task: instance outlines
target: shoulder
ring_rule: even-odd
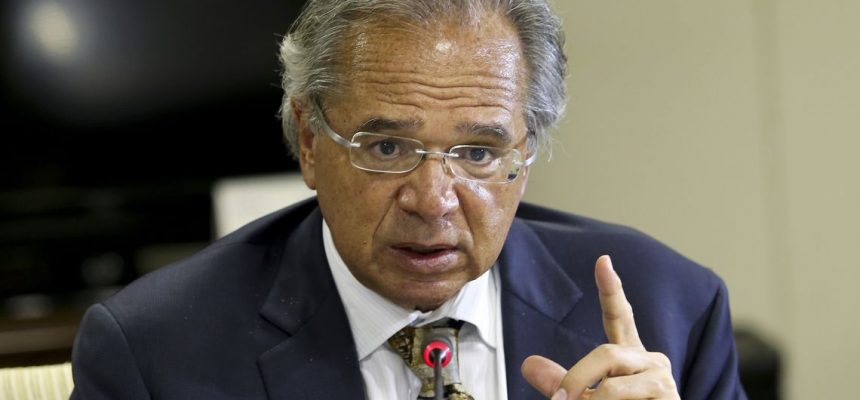
[[[612,257],[614,267],[622,280],[627,297],[633,307],[643,339],[661,348],[688,341],[686,336],[702,329],[701,324],[726,296],[724,283],[713,271],[693,261],[648,235],[632,228],[523,203],[518,211],[514,229],[519,231],[516,235],[522,237],[531,236],[538,247],[549,255],[582,292],[582,298],[571,317],[582,320],[583,316],[600,322],[600,309],[593,271],[596,259],[605,253]]]
[[[690,279],[710,285],[715,289],[721,283],[720,278],[710,270],[693,261],[652,237],[634,228],[530,204],[524,202],[517,211],[517,224],[535,236],[541,244],[563,267],[584,264],[593,266],[598,256],[609,254],[613,259],[613,264],[623,278],[627,277],[635,280],[636,287],[652,281],[674,283]],[[583,272],[567,269],[573,276]]]
[[[180,321],[194,319],[198,321],[215,311],[240,315],[255,315],[275,280],[288,240],[298,227],[316,212],[316,201],[306,201],[265,216],[216,241],[200,252],[188,258],[164,267],[133,282],[103,303],[106,308],[128,332],[150,331],[159,322],[170,324]],[[141,323],[149,326],[129,326]]]
[[[594,264],[599,255],[609,254],[623,283],[625,294],[632,307],[640,337],[647,349],[665,354],[671,359],[675,376],[686,376],[697,364],[696,360],[712,357],[734,358],[727,294],[724,283],[714,272],[685,257],[657,240],[635,229],[527,204],[520,206],[510,237],[528,245],[531,252],[539,252],[554,266],[541,268],[560,269],[570,280],[581,294],[574,296],[567,294],[562,298],[555,297],[544,301],[573,304],[561,324],[578,335],[586,337],[594,343],[605,342],[599,296],[594,279]],[[542,279],[542,277],[526,278],[533,271],[520,269],[519,280]]]
[[[262,315],[264,305],[272,303],[271,294],[284,278],[301,288],[307,286],[308,280],[297,281],[293,275],[282,278],[284,270],[306,264],[312,269],[314,262],[294,263],[295,253],[312,253],[313,243],[317,243],[319,254],[322,250],[321,240],[313,241],[314,234],[321,231],[321,219],[315,200],[309,200],[261,218],[217,241],[196,255],[140,278],[107,300],[90,308],[82,322],[73,354],[73,366],[82,396],[117,371],[116,382],[132,382],[139,388],[150,388],[167,398],[218,398],[223,395],[210,382],[219,382],[237,393],[247,393],[249,398],[258,398],[264,394],[257,368],[257,357],[284,340],[287,333]],[[125,393],[121,383],[110,393]]]
[[[639,335],[647,349],[665,354],[672,360],[673,373],[679,380],[678,386],[685,398],[730,398],[744,398],[737,377],[736,355],[733,340],[727,290],[722,280],[711,270],[698,264],[651,237],[635,229],[523,203],[519,209],[510,237],[529,246],[529,251],[538,251],[572,281],[581,295],[550,300],[574,305],[561,323],[577,335],[587,337],[594,343],[604,342],[601,310],[593,272],[596,259],[604,253],[610,255],[623,284],[626,297],[632,306]],[[530,271],[520,270],[522,276]]]

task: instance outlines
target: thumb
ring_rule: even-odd
[[[559,388],[563,379],[568,371],[558,364],[551,360],[541,356],[533,355],[524,360],[521,366],[521,372],[525,379],[536,389],[546,397],[549,398],[553,396]]]

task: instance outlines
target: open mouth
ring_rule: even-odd
[[[396,246],[394,248],[400,251],[404,252],[413,253],[417,255],[421,255],[425,256],[430,255],[437,255],[456,250],[456,248],[452,246],[447,246],[443,245],[437,246],[428,246],[406,245]]]
[[[449,245],[433,245],[429,246],[412,244],[402,244],[393,246],[391,248],[399,259],[398,264],[402,267],[415,272],[426,273],[436,273],[447,270],[454,267],[457,263],[458,257],[458,247]]]

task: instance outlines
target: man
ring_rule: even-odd
[[[285,134],[308,186],[317,191],[317,197],[266,217],[217,242],[195,257],[147,276],[87,313],[74,349],[75,399],[224,398],[319,399],[325,398],[416,399],[438,394],[405,363],[398,343],[411,343],[415,332],[448,332],[460,377],[444,376],[445,392],[453,398],[526,399],[744,398],[738,379],[725,287],[716,276],[634,230],[520,203],[532,163],[563,108],[564,59],[559,24],[544,1],[311,0],[282,46]]]

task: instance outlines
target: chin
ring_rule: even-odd
[[[440,283],[429,284],[407,284],[407,287],[393,294],[388,298],[402,307],[409,309],[415,309],[423,311],[427,311],[436,309],[449,299],[456,296],[463,284],[454,287],[449,283],[443,284],[443,287],[439,287]]]

